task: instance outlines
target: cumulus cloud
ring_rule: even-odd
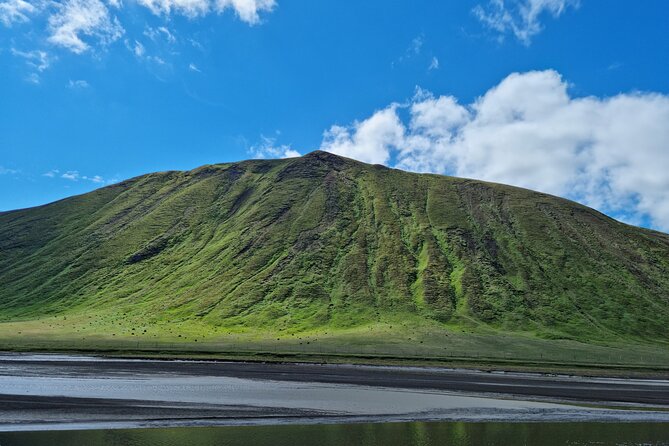
[[[650,220],[655,227],[665,230],[669,229],[669,176],[666,172],[669,161],[669,96],[655,93],[632,93],[606,97],[571,97],[568,85],[557,72],[549,70],[512,74],[470,104],[462,104],[453,96],[435,96],[420,89],[408,104],[393,104],[350,126],[334,126],[325,132],[321,149],[369,162],[388,164],[408,170],[456,175],[515,185],[571,198],[630,221]],[[408,119],[401,120],[399,110],[405,111]]]
[[[390,152],[399,148],[403,145],[405,138],[405,129],[397,113],[398,104],[392,104],[388,107],[374,113],[371,117],[347,127],[335,125],[325,132],[321,149],[337,154],[370,163],[387,163],[390,158]]]
[[[490,0],[486,6],[478,5],[473,9],[473,13],[483,24],[497,32],[502,36],[511,33],[525,45],[529,45],[533,36],[541,32],[543,28],[540,19],[544,14],[548,14],[555,18],[560,17],[568,7],[578,7],[580,0],[506,0]]]
[[[261,141],[258,145],[252,146],[249,150],[253,157],[258,159],[275,158],[285,158],[300,157],[301,155],[297,150],[292,149],[290,145],[276,145],[276,138],[261,136]]]
[[[89,44],[84,41],[82,37],[95,38],[104,46],[119,39],[125,32],[123,28],[116,17],[112,17],[106,5],[101,0],[67,0],[57,7],[57,12],[49,17],[48,22],[50,34],[48,41],[56,45],[64,47],[77,54],[83,53],[89,48]]]

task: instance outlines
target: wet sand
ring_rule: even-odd
[[[78,428],[215,425],[430,420],[506,421],[669,421],[669,397],[669,381],[655,380],[590,379],[576,377],[510,373],[490,373],[467,370],[303,364],[228,363],[223,362],[134,360],[52,355],[8,355],[0,355],[0,430],[70,429]],[[620,410],[579,406],[575,403],[618,405],[642,405],[644,410]]]

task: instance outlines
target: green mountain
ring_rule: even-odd
[[[390,320],[429,326],[430,330],[516,333],[543,339],[571,339],[593,342],[612,340],[659,343],[669,340],[669,235],[623,224],[589,208],[561,198],[514,187],[446,176],[412,173],[366,164],[318,151],[299,158],[279,160],[257,160],[206,166],[187,172],[174,171],[149,174],[40,207],[0,213],[0,320],[14,329],[31,321],[61,321],[70,316],[72,333],[96,323],[96,335],[134,334],[135,325],[168,327],[170,323],[203,331],[249,331],[282,335],[318,330],[326,334]]]

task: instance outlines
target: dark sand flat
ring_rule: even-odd
[[[244,424],[427,420],[528,421],[669,421],[669,381],[657,380],[594,378],[427,368],[332,365],[110,359],[57,355],[9,355],[0,355],[0,430]],[[607,408],[592,405],[616,406]]]

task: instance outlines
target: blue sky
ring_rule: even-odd
[[[665,230],[669,227],[669,4],[663,0],[647,0],[642,3],[596,0],[349,1],[239,0],[0,0],[0,211],[38,205],[144,173],[244,159],[302,154],[320,148],[362,160],[413,170],[458,175],[514,184],[576,199],[624,221]]]

